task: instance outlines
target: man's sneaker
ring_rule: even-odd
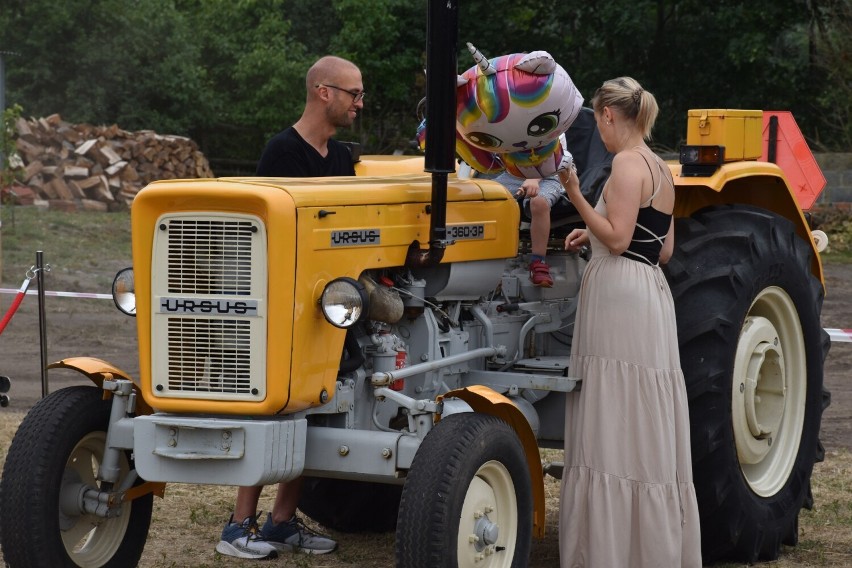
[[[273,523],[271,514],[268,514],[267,519],[261,530],[261,536],[265,541],[273,546],[280,552],[300,552],[308,554],[324,554],[334,551],[338,545],[335,541],[308,528],[300,518],[294,515],[292,519],[278,524]]]
[[[216,545],[216,551],[224,555],[247,559],[271,559],[277,557],[277,551],[275,547],[263,539],[259,533],[256,517],[248,517],[240,523],[235,523],[232,516],[223,529],[220,542]]]
[[[541,260],[536,260],[529,264],[530,275],[530,279],[535,286],[548,288],[552,287],[554,282],[550,272],[550,266]]]

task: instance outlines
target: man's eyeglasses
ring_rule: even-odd
[[[316,84],[315,88],[323,87],[330,88],[347,93],[353,97],[353,104],[363,100],[365,95],[365,91],[352,91],[328,84]]]

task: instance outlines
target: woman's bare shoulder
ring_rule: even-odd
[[[647,169],[645,158],[643,157],[641,153],[635,150],[623,150],[615,155],[613,159],[612,166],[613,174],[617,171],[622,171],[628,173],[641,168]]]

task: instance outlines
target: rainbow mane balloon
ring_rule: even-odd
[[[476,64],[457,78],[456,149],[458,156],[479,172],[496,173],[505,170],[519,177],[538,178],[554,174],[563,164],[564,153],[559,138],[575,120],[583,104],[583,98],[564,69],[545,51],[500,56],[489,60],[485,57],[469,42],[467,46]],[[420,131],[417,137],[423,142]]]

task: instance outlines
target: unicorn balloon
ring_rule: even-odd
[[[538,178],[554,174],[558,169],[570,166],[571,158],[563,149],[560,142],[560,135],[567,130],[576,118],[583,104],[583,98],[565,70],[545,50],[522,54],[513,54],[487,59],[469,42],[467,46],[476,64],[457,78],[457,129],[456,153],[473,168],[484,173],[494,173],[504,170],[519,177]]]

